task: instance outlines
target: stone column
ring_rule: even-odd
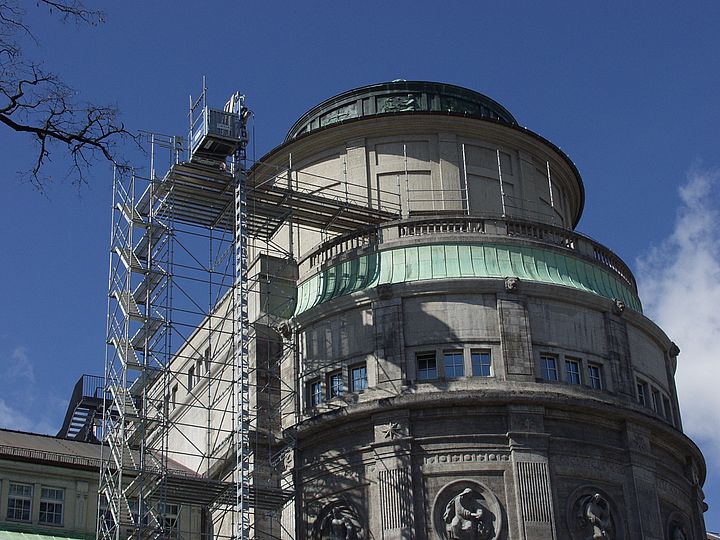
[[[88,482],[84,481],[76,481],[75,520],[74,529],[81,530],[94,529],[94,527],[88,527],[87,518],[87,510],[89,486]]]
[[[510,430],[507,434],[513,466],[517,519],[513,520],[518,524],[518,538],[525,540],[534,540],[541,539],[553,540],[557,538],[553,497],[548,462],[548,444],[549,434],[544,433],[543,408],[532,406],[517,406],[509,405],[509,422]]]
[[[642,538],[646,540],[664,540],[662,521],[657,494],[657,480],[655,472],[655,459],[652,453],[650,431],[637,425],[627,422],[625,432],[626,440],[630,461],[628,468],[628,476],[632,482],[633,495],[628,505],[628,526],[630,538]]]

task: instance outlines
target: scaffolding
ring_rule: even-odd
[[[247,174],[248,112],[243,95],[234,94],[222,110],[207,107],[205,83],[198,99],[190,101],[188,138],[147,133],[150,161],[149,171],[114,172],[103,417],[101,428],[102,458],[97,536],[103,540],[148,539],[292,538],[295,531],[283,529],[279,515],[285,505],[292,504],[293,487],[279,474],[294,442],[283,430],[282,414],[293,414],[297,381],[283,381],[279,366],[286,361],[297,362],[297,340],[288,321],[294,310],[297,269],[292,238],[293,227],[309,228],[333,236],[398,217],[399,208],[370,208],[366,201],[348,195],[347,181],[303,182],[291,168],[262,173],[262,182]],[[282,228],[289,230],[290,243],[274,241]]]

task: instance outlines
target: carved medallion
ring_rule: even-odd
[[[501,507],[497,498],[487,487],[478,482],[467,479],[453,482],[443,487],[435,498],[433,510],[433,521],[435,529],[439,536],[446,540],[490,540],[499,538],[502,525]]]

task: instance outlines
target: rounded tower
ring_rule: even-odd
[[[298,222],[279,220],[274,242],[281,242],[297,256],[297,296],[291,320],[298,354],[284,356],[280,367],[282,431],[295,445],[286,458],[284,485],[294,485],[296,499],[283,516],[284,525],[302,539],[573,539],[704,538],[702,485],[706,468],[699,449],[683,434],[674,377],[679,349],[643,312],[632,271],[610,249],[575,231],[584,206],[583,180],[571,160],[549,140],[521,126],[504,107],[482,94],[452,85],[417,81],[396,81],[349,90],[314,107],[293,125],[284,143],[267,154],[251,172],[249,184],[286,183],[289,194],[303,192],[303,203],[293,206]],[[316,194],[335,204],[311,203]]]

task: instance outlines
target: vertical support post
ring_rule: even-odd
[[[406,215],[409,216],[410,204],[410,199],[409,178],[408,167],[407,150],[406,145],[404,142],[403,145],[404,171],[405,177],[406,199],[407,205],[407,210]]]
[[[506,217],[506,213],[505,196],[502,176],[501,163],[499,149],[496,149],[497,163],[499,178],[499,182],[501,198],[502,214],[503,219]]]
[[[289,192],[292,198],[293,185],[292,187],[292,153],[288,153],[288,158],[287,188]],[[288,250],[294,258],[294,234],[292,221],[290,220],[288,228]],[[292,205],[289,206],[292,208]]]
[[[243,139],[233,159],[233,172],[236,184],[235,199],[235,269],[234,312],[235,330],[234,357],[234,380],[236,399],[235,439],[236,465],[235,477],[236,485],[236,514],[237,518],[235,536],[236,540],[248,540],[251,536],[250,501],[251,472],[250,455],[250,395],[249,332],[248,291],[248,236],[247,223],[248,213],[246,193],[246,139]],[[241,107],[239,101],[235,107]],[[235,113],[240,113],[241,109],[238,109]]]
[[[464,177],[464,191],[465,199],[466,215],[470,215],[469,197],[468,176],[467,171],[466,156],[465,143],[462,143],[461,150],[462,148],[463,179]]]

